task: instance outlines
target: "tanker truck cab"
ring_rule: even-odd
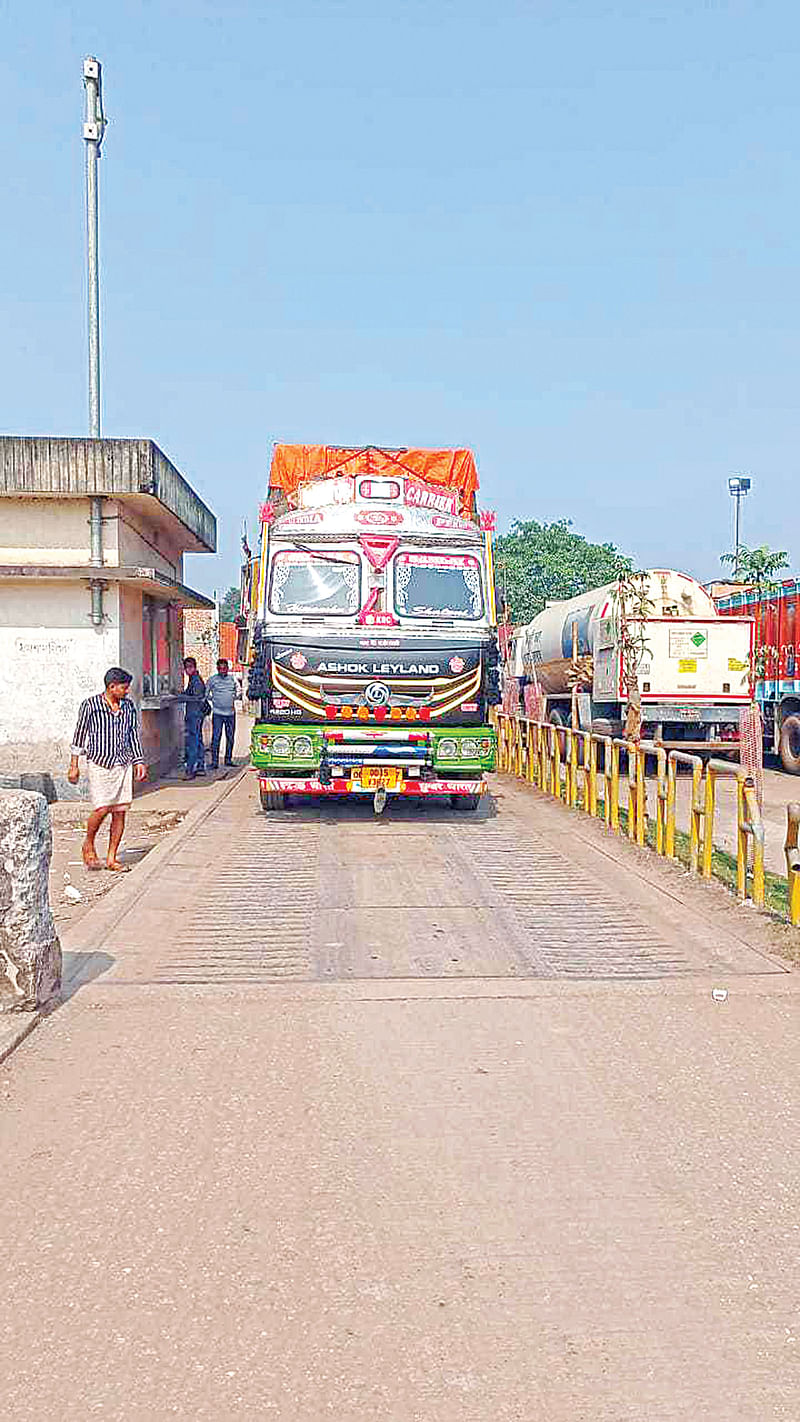
[[[497,700],[498,679],[490,546],[458,490],[423,482],[397,458],[378,460],[383,451],[354,451],[347,474],[301,480],[287,498],[270,500],[272,511],[263,522],[259,585],[253,630],[250,696],[261,704],[252,739],[252,763],[258,774],[263,809],[283,808],[287,796],[368,796],[379,812],[392,796],[448,796],[454,808],[475,809],[485,789],[485,772],[494,767],[495,735],[488,723],[489,706]],[[378,475],[364,463],[390,466]]]

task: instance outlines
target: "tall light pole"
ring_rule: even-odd
[[[741,501],[751,489],[751,478],[744,476],[735,476],[728,479],[728,486],[729,492],[734,501],[734,579],[738,581],[740,564],[740,541]]]
[[[102,71],[100,62],[90,55],[83,62],[83,77],[86,103],[83,130],[86,152],[87,283],[88,375],[89,397],[89,432],[92,439],[99,439],[101,434],[100,369],[99,257],[98,252],[98,163],[106,124],[102,100]],[[92,567],[103,568],[102,498],[93,495],[90,507],[90,559]],[[91,619],[94,626],[100,628],[103,623],[103,583],[95,578],[91,583],[92,608]]]
[[[99,302],[98,213],[98,163],[106,124],[102,101],[102,70],[100,62],[95,57],[86,57],[83,66],[86,108],[83,132],[86,149],[87,278],[87,312],[88,334],[90,434],[92,438],[100,438],[100,325]]]

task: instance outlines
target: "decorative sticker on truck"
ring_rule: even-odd
[[[673,659],[695,659],[708,657],[708,634],[705,630],[692,626],[688,627],[669,628],[669,657]],[[696,670],[696,666],[692,666],[689,670]]]
[[[404,522],[404,515],[396,510],[385,510],[375,509],[373,510],[362,510],[355,513],[354,518],[360,524],[373,527],[398,526]]]
[[[418,482],[406,480],[405,501],[409,507],[430,510],[440,514],[456,515],[458,511],[458,492]]]

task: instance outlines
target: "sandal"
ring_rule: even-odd
[[[97,871],[103,868],[102,862],[96,856],[92,858],[88,857],[82,852],[82,860],[86,869],[92,871]]]
[[[105,864],[106,869],[111,872],[130,873],[130,866],[114,860],[114,862]]]

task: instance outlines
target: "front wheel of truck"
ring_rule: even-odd
[[[270,791],[260,788],[259,792],[261,808],[265,812],[279,811],[285,808],[286,800],[286,795],[282,792]]]
[[[482,797],[478,794],[452,794],[450,797],[451,807],[456,810],[463,812],[473,812],[478,809]]]
[[[796,715],[789,715],[783,721],[780,734],[779,753],[783,769],[789,774],[800,775],[800,717]]]

